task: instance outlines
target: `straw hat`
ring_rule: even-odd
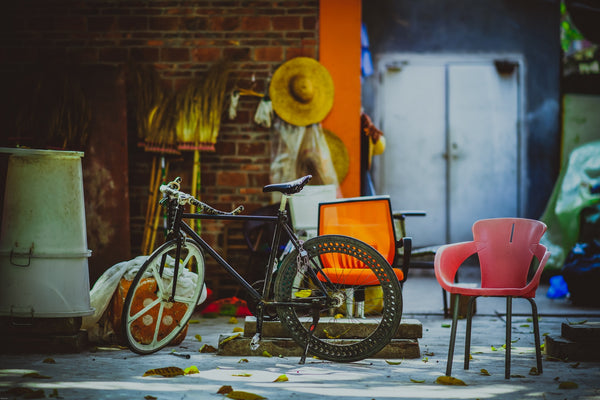
[[[269,93],[274,111],[285,121],[296,126],[305,126],[320,122],[325,118],[331,109],[333,104],[334,88],[333,81],[327,69],[314,59],[306,57],[297,57],[282,64],[274,73],[269,89]]]

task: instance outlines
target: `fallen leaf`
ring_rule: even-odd
[[[282,382],[289,381],[288,377],[284,374],[282,375],[281,375],[273,381],[276,382]]]
[[[448,376],[441,376],[436,379],[436,383],[439,384],[446,385],[463,386],[467,386],[467,384],[463,381],[457,378],[452,377]]]
[[[410,381],[414,383],[423,383],[426,381],[424,380],[410,378]]]
[[[510,377],[513,378],[525,378],[525,376],[518,374],[511,374]]]
[[[23,375],[23,377],[33,378],[38,379],[51,379],[51,377],[49,376],[42,375],[36,372],[31,372],[33,373],[28,373]]]
[[[53,389],[51,393],[50,395],[49,393],[49,397],[52,398],[62,398],[59,394],[57,389]]]
[[[202,336],[200,334],[196,334],[195,337],[198,341],[202,341]]]
[[[248,377],[252,376],[252,374],[246,373],[242,373],[238,374],[232,374],[232,376],[241,377]]]
[[[520,327],[527,328],[531,326],[528,324],[521,324]]]
[[[424,355],[427,356],[433,356],[436,355],[432,352],[425,352]]]
[[[560,382],[559,387],[559,389],[574,389],[578,388],[578,384],[574,382],[568,381],[563,381],[565,382]]]
[[[172,377],[180,375],[184,375],[184,370],[181,370],[183,369],[176,367],[173,366],[169,367],[165,367],[153,369],[151,369],[145,372],[143,376],[154,376],[159,375],[165,377]]]
[[[422,361],[425,363],[427,363],[429,361],[428,357],[423,357]]]
[[[392,365],[399,365],[403,362],[401,361],[393,361],[385,360],[387,364]]]
[[[238,333],[231,335],[224,339],[219,342],[219,346],[221,346],[226,343],[238,337],[240,337],[241,333]]]
[[[340,319],[344,317],[344,315],[339,313],[337,313],[336,315],[335,313],[334,319]]]
[[[573,321],[568,321],[568,324],[571,325],[581,325],[587,323],[587,320],[582,320],[580,321],[575,322]]]
[[[223,385],[225,386],[221,386],[217,392],[217,394],[227,394],[233,391],[233,389],[232,387],[228,385]]]
[[[233,330],[233,332],[244,332],[244,328],[240,327],[234,327]]]
[[[157,397],[150,395],[146,395],[144,398],[144,399],[149,400],[157,400]]]
[[[540,374],[537,368],[536,367],[532,367],[529,372],[529,375],[535,376],[540,375]]]
[[[577,367],[581,364],[578,362],[575,363],[570,365],[571,368],[579,368]]]
[[[491,376],[491,374],[485,369],[481,369],[480,371],[481,375],[486,376]]]
[[[310,289],[304,289],[306,290],[302,290],[295,292],[294,296],[298,298],[305,298],[310,296],[312,292],[312,290]]]
[[[265,399],[265,397],[250,392],[240,391],[234,391],[236,390],[229,392],[226,397],[233,399],[240,400],[256,400]]]
[[[185,375],[198,374],[199,372],[198,368],[195,366],[193,365],[189,367],[183,370]]]
[[[244,359],[241,359],[237,362],[240,363],[247,363],[249,362],[248,359],[242,358]]]
[[[264,350],[262,354],[263,357],[272,357],[272,356],[268,351]]]
[[[238,322],[237,318],[235,317],[231,317],[228,322],[228,323],[233,324],[237,324]]]
[[[43,363],[52,364],[56,364],[56,361],[52,358],[47,358],[43,360]]]
[[[214,353],[218,350],[212,346],[208,344],[204,344],[199,350],[200,353]]]
[[[442,323],[441,327],[446,328],[450,328],[451,326],[450,324]]]
[[[187,322],[190,324],[197,324],[201,322],[199,320],[191,319]]]
[[[498,351],[497,348],[496,348],[493,346],[491,346],[491,351]]]

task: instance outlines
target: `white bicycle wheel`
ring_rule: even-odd
[[[204,286],[204,258],[201,249],[192,241],[188,239],[182,246],[179,256],[179,266],[177,279],[174,281],[174,265],[176,260],[177,242],[173,240],[166,243],[153,252],[137,273],[131,284],[124,303],[122,317],[122,333],[130,349],[139,354],[151,354],[165,347],[183,331],[196,307]],[[173,281],[177,282],[175,295],[171,300]]]

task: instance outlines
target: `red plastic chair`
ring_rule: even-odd
[[[472,311],[474,299],[480,296],[491,297],[507,297],[506,336],[505,379],[510,378],[512,298],[525,298],[531,303],[534,328],[537,368],[539,373],[542,373],[542,365],[537,307],[533,298],[539,285],[541,275],[550,254],[546,248],[539,243],[546,229],[546,225],[540,221],[517,218],[497,218],[478,221],[472,226],[474,241],[451,244],[440,247],[434,261],[436,277],[441,286],[454,297],[454,309],[446,375],[451,376],[452,365],[459,308],[459,295],[471,296],[468,305],[464,363],[464,369],[469,369]],[[470,287],[455,283],[454,279],[458,269],[467,258],[473,254],[478,254],[481,272],[481,287]],[[528,281],[528,276],[534,257],[538,260],[538,266],[532,278]]]
[[[401,283],[405,281],[411,252],[411,239],[407,237],[397,240],[393,220],[390,200],[389,196],[366,196],[362,197],[348,198],[319,204],[318,235],[339,234],[356,238],[372,246],[383,255],[393,268],[398,279]],[[357,304],[357,312],[359,317],[364,317],[364,288],[377,282],[372,271],[351,258],[343,259],[341,255],[323,256],[324,272],[332,282],[348,286],[347,316],[353,315],[353,296]],[[399,247],[404,249],[403,255],[398,254]]]

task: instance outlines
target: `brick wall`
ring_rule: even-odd
[[[153,65],[159,72],[166,87],[177,90],[185,86],[189,80],[201,74],[214,62],[226,56],[233,61],[229,87],[254,88],[258,93],[266,90],[270,76],[282,62],[297,56],[318,57],[318,1],[166,0],[29,0],[12,2],[4,7],[0,29],[0,58],[3,68],[35,65],[41,68],[51,64],[92,65],[106,65],[124,68],[130,60]],[[241,97],[237,117],[233,122],[223,117],[216,153],[202,153],[201,162],[202,199],[218,208],[229,209],[242,203],[250,211],[268,203],[270,198],[262,193],[261,187],[269,182],[270,131],[252,123],[258,100],[252,97]],[[152,155],[144,152],[135,146],[135,132],[129,131],[129,182],[132,256],[138,256],[142,235]],[[191,182],[192,155],[186,153],[171,160],[170,178],[180,174],[184,180],[184,189],[188,189]],[[235,293],[230,279],[211,270],[208,274],[208,284],[222,296]],[[223,224],[204,222],[203,232],[210,243],[223,246]],[[247,255],[234,253],[234,260],[245,261]],[[230,230],[239,233],[241,227],[231,225]]]

